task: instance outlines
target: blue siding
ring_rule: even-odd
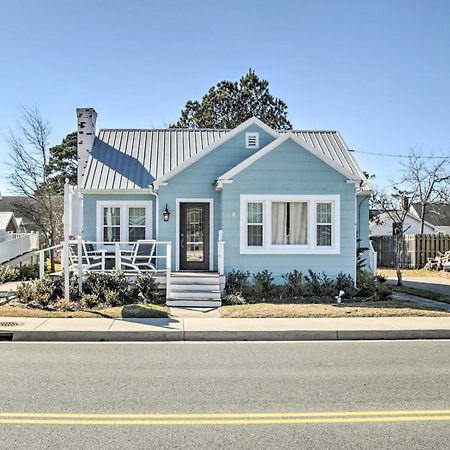
[[[222,193],[221,209],[225,243],[225,268],[226,272],[236,269],[249,271],[253,273],[266,269],[273,272],[278,283],[282,282],[281,275],[294,269],[304,272],[310,269],[316,272],[325,272],[333,278],[341,271],[354,276],[355,268],[355,186],[346,182],[346,178],[319,159],[289,140],[235,176],[233,183],[224,185]],[[340,196],[340,237],[341,249],[340,254],[330,255],[291,255],[287,254],[271,255],[257,255],[240,254],[240,194],[293,194],[302,195],[327,194]]]
[[[85,240],[96,241],[97,237],[97,214],[96,205],[97,201],[153,201],[152,219],[153,223],[152,222],[153,237],[155,237],[155,196],[151,194],[83,194],[83,235]]]
[[[169,222],[163,222],[161,213],[158,215],[159,225],[159,241],[173,241],[172,265],[175,270],[176,254],[176,198],[198,198],[205,199],[212,198],[214,202],[214,226],[213,257],[214,269],[217,270],[217,246],[218,230],[222,227],[221,210],[221,192],[216,191],[213,184],[217,178],[253,154],[257,150],[245,148],[245,132],[260,132],[260,148],[267,145],[274,140],[273,136],[256,126],[252,125],[211,152],[169,180],[167,186],[161,186],[158,193],[161,211],[167,205],[171,214]]]

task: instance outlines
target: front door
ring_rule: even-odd
[[[180,270],[209,270],[209,258],[210,236],[209,222],[210,218],[209,203],[180,203],[180,233],[179,240],[180,250]]]

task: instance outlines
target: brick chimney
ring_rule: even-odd
[[[89,156],[91,153],[94,142],[97,114],[94,108],[77,108],[76,111],[78,123],[77,134],[77,145],[78,163],[77,180],[78,186],[81,186],[81,180],[87,164]]]

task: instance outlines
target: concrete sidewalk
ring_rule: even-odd
[[[282,318],[260,319],[189,318],[167,319],[120,319],[92,318],[76,319],[50,318],[9,318],[0,318],[0,340],[29,341],[289,341],[312,340],[355,340],[378,339],[450,339],[450,317],[411,317],[379,318],[334,318],[288,319]]]

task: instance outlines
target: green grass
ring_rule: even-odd
[[[393,290],[397,292],[400,292],[413,295],[424,298],[447,303],[450,303],[450,296],[435,292],[425,289],[408,286],[392,286]]]

